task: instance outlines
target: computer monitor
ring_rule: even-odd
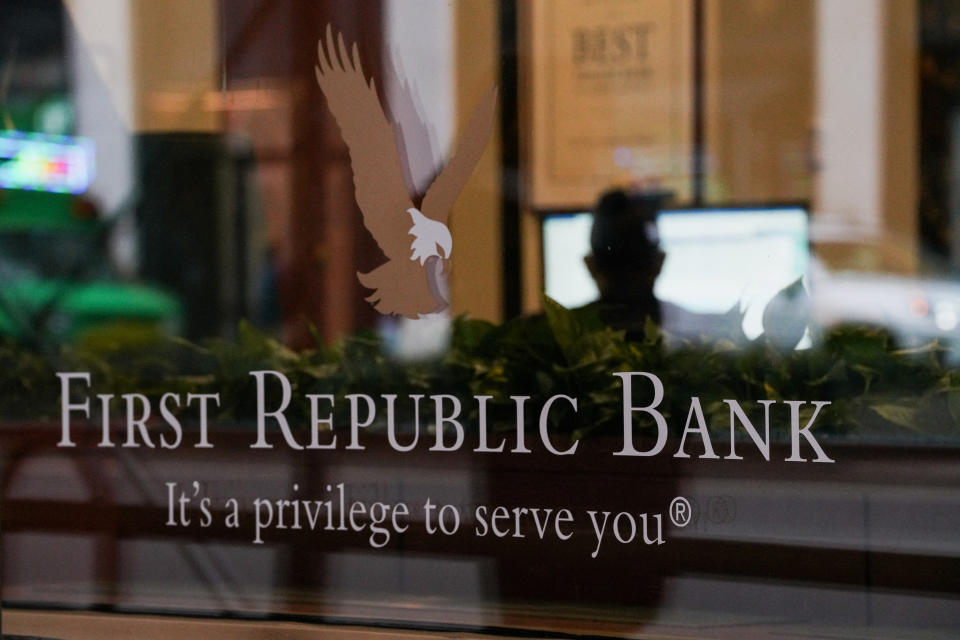
[[[598,290],[583,260],[590,252],[590,233],[592,222],[592,213],[547,214],[542,221],[542,251],[544,267],[544,288],[547,295],[566,307],[573,308],[589,303],[598,297]]]
[[[654,291],[659,299],[675,303],[690,311],[701,313],[723,313],[737,304],[746,312],[744,330],[748,337],[754,337],[762,332],[762,311],[767,302],[781,289],[806,273],[809,256],[808,213],[802,206],[777,206],[773,207],[734,207],[665,209],[657,216],[657,229],[666,259]],[[597,298],[598,291],[582,259],[590,252],[589,238],[593,215],[583,212],[545,215],[542,223],[545,290],[548,295],[567,307],[581,306]]]

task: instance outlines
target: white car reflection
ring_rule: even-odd
[[[945,346],[960,346],[960,282],[946,278],[911,275],[916,269],[915,253],[910,253],[888,240],[879,239],[857,240],[815,240],[807,278],[812,304],[812,318],[815,324],[827,328],[843,325],[865,325],[887,330],[901,347],[916,347],[937,340]]]

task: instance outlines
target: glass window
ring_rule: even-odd
[[[416,638],[464,632],[552,637],[949,638],[960,624],[960,456],[960,5],[944,0],[141,0],[5,0],[0,15],[0,582],[3,633],[66,638],[291,634],[366,633],[368,627]]]

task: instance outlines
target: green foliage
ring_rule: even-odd
[[[2,408],[4,417],[30,417],[43,419],[59,411],[59,405],[56,400],[59,387],[54,368],[48,359],[13,342],[5,341],[0,343],[0,389],[2,393]]]
[[[440,357],[415,362],[393,359],[378,335],[364,330],[333,344],[297,352],[243,322],[235,340],[215,340],[199,345],[137,327],[113,327],[49,358],[12,343],[0,343],[0,409],[4,418],[37,419],[59,415],[59,386],[55,371],[91,371],[97,391],[115,394],[137,392],[155,398],[165,393],[220,393],[219,420],[243,424],[255,417],[255,381],[250,371],[275,370],[290,379],[293,400],[286,413],[292,424],[308,424],[309,408],[304,394],[333,394],[336,424],[345,424],[349,393],[396,394],[400,404],[410,395],[452,394],[462,398],[464,425],[476,425],[477,404],[470,396],[490,396],[487,419],[492,429],[513,428],[517,406],[510,396],[529,396],[524,417],[527,429],[536,429],[539,409],[547,398],[560,393],[579,400],[576,413],[561,405],[551,415],[551,431],[578,437],[621,432],[622,394],[618,371],[654,372],[664,383],[665,397],[660,409],[675,433],[683,429],[692,396],[699,397],[710,427],[726,429],[730,418],[725,399],[736,399],[751,412],[759,410],[756,400],[827,400],[833,404],[816,425],[824,433],[876,437],[922,434],[926,437],[957,437],[960,420],[960,372],[952,366],[958,354],[935,342],[912,350],[898,350],[887,332],[867,327],[840,327],[819,336],[813,349],[793,350],[807,320],[783,328],[776,316],[785,313],[792,317],[809,303],[797,282],[780,293],[764,314],[765,334],[754,341],[707,337],[683,341],[648,322],[640,338],[633,341],[606,325],[594,309],[568,310],[547,297],[542,315],[516,319],[500,325],[463,317],[454,319],[450,348]],[[268,402],[279,407],[280,385],[268,386]],[[422,417],[429,422],[433,403],[421,402]],[[740,312],[730,311],[731,326],[739,326]]]

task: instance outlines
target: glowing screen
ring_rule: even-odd
[[[6,130],[0,132],[0,188],[79,194],[87,190],[94,176],[94,144],[90,139]]]
[[[698,313],[723,313],[738,303],[746,312],[744,331],[751,338],[761,333],[761,318],[764,305],[777,291],[806,273],[808,258],[808,221],[806,211],[799,207],[769,208],[664,210],[658,215],[657,227],[662,249],[667,255],[655,288],[657,297]],[[583,257],[590,252],[589,239],[592,216],[588,213],[548,215],[543,222],[543,242],[545,289],[548,295],[567,307],[576,307],[596,299],[598,292],[583,262]]]

